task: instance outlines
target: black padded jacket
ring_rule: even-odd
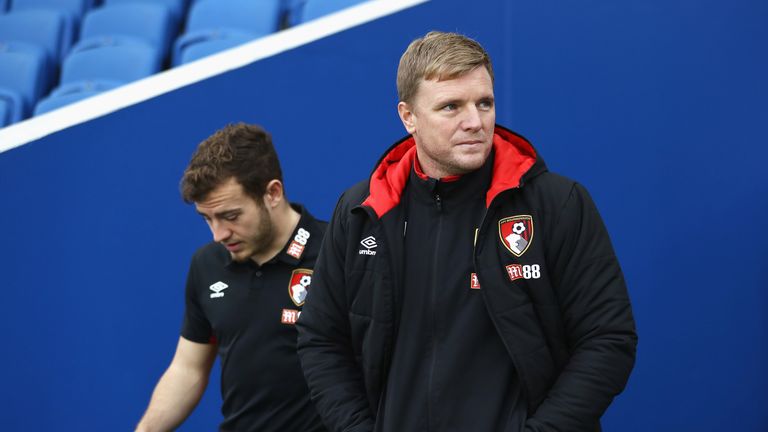
[[[508,351],[522,383],[528,411],[525,431],[599,431],[599,419],[616,395],[623,390],[634,364],[637,340],[634,320],[623,275],[601,218],[587,191],[579,184],[550,172],[531,144],[516,133],[497,125],[494,138],[494,163],[491,185],[486,194],[487,211],[477,233],[474,254],[474,268],[487,310]],[[346,432],[373,431],[398,331],[407,331],[408,323],[398,322],[402,284],[404,216],[399,202],[415,157],[415,141],[408,136],[388,149],[370,178],[350,188],[340,198],[327,231],[314,274],[312,287],[298,322],[298,352],[313,400],[329,430]]]

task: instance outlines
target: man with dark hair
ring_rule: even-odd
[[[350,188],[341,196],[324,240],[311,291],[297,327],[299,357],[318,411],[331,431],[359,432],[464,431],[599,431],[601,415],[625,385],[634,363],[637,335],[623,275],[598,211],[582,185],[548,171],[541,157],[526,139],[495,123],[493,72],[488,54],[476,41],[454,33],[432,32],[412,42],[401,58],[397,76],[399,116],[409,136],[394,144],[381,159],[370,178]]]
[[[169,431],[179,426],[193,410],[204,392],[216,354],[220,356],[222,368],[221,385],[224,418],[220,431],[323,431],[322,424],[310,399],[295,351],[296,335],[295,324],[310,286],[314,265],[326,224],[313,218],[302,206],[288,203],[285,195],[280,165],[269,134],[257,125],[237,124],[223,128],[200,144],[181,180],[182,199],[194,205],[211,230],[214,241],[200,248],[192,259],[186,286],[186,308],[181,333],[174,358],[154,390],[148,409],[137,427],[137,431]]]

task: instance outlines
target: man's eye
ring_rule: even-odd
[[[478,104],[481,109],[488,110],[492,108],[493,106],[493,102],[491,101],[482,101]]]
[[[447,104],[441,109],[444,111],[453,111],[457,108],[456,105],[457,104]]]
[[[224,220],[231,222],[236,221],[239,215],[237,214],[231,214],[223,217]]]

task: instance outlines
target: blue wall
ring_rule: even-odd
[[[0,429],[9,431],[90,430],[129,430],[142,414],[155,382],[171,359],[181,322],[183,283],[189,257],[210,236],[203,222],[178,197],[177,182],[196,143],[229,121],[258,122],[272,131],[285,169],[288,197],[306,204],[318,216],[328,218],[340,191],[368,173],[381,151],[404,133],[396,115],[394,79],[398,57],[409,41],[431,29],[459,31],[481,40],[494,58],[497,77],[498,121],[531,138],[553,170],[581,181],[590,189],[611,232],[630,287],[640,334],[638,363],[626,390],[614,403],[603,420],[607,431],[768,431],[768,319],[768,236],[763,225],[768,218],[768,139],[764,130],[768,122],[768,3],[761,0],[647,0],[643,2],[551,1],[530,2],[437,0],[57,133],[0,155],[0,285],[2,292],[0,327],[5,335],[0,365]],[[214,378],[203,402],[181,430],[213,430],[219,419],[218,381]]]

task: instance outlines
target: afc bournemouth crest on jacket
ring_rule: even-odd
[[[518,257],[524,254],[530,245],[532,241],[534,233],[534,228],[532,216],[528,215],[518,215],[504,218],[499,221],[499,234],[501,242],[511,253]]]
[[[288,288],[289,295],[291,299],[296,306],[301,306],[304,304],[311,282],[313,270],[301,268],[298,268],[292,272]]]

